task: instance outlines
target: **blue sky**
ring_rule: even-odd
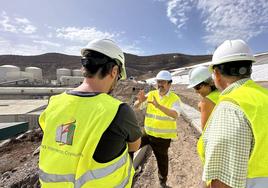
[[[200,54],[211,54],[220,43],[227,39],[235,39],[240,38],[248,42],[251,47],[253,53],[268,52],[268,0],[42,0],[2,0],[0,3],[0,54],[34,55],[52,52],[56,52],[73,55],[79,55],[81,49],[90,41],[97,38],[110,38],[116,41],[124,51],[130,53],[138,55],[150,55],[168,53],[182,53],[195,55]]]

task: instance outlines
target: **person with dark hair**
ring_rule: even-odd
[[[134,113],[130,106],[108,95],[114,89],[119,79],[126,79],[125,60],[122,50],[112,41],[108,39],[94,40],[81,50],[81,55],[82,71],[85,78],[82,84],[73,90],[51,97],[48,106],[40,116],[39,120],[40,126],[44,133],[40,149],[39,166],[40,172],[39,176],[42,187],[94,187],[98,188],[109,187],[126,187],[130,188],[132,184],[132,179],[134,175],[134,170],[129,153],[138,150],[140,143],[141,132]]]
[[[152,148],[154,154],[156,158],[158,167],[158,174],[161,187],[168,187],[166,184],[167,180],[168,170],[168,149],[170,146],[171,139],[177,139],[177,129],[176,120],[179,116],[181,111],[181,102],[179,97],[174,92],[170,91],[172,81],[172,77],[169,71],[163,70],[158,73],[156,77],[157,85],[157,90],[150,91],[146,96],[143,89],[137,94],[137,100],[134,105],[135,109],[140,109],[146,108],[146,112],[144,125],[145,135],[142,136],[141,143],[141,147],[149,144]]]
[[[227,40],[218,47],[214,53],[210,67],[213,72],[215,85],[221,92],[219,100],[206,125],[201,138],[201,144],[199,148],[202,151],[200,156],[204,161],[203,180],[207,183],[207,187],[212,188],[263,188],[268,186],[268,154],[267,150],[268,144],[268,115],[268,90],[259,85],[250,78],[252,70],[252,63],[256,62],[247,44],[241,40]]]
[[[208,67],[203,66],[199,66],[194,68],[189,72],[189,83],[188,88],[193,88],[195,91],[197,93],[202,97],[200,103],[199,101],[198,105],[201,115],[201,126],[202,130],[203,130],[208,119],[218,100],[220,93],[216,88],[213,80],[211,72],[209,72]]]

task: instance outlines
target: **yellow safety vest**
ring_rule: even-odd
[[[198,140],[197,145],[197,151],[199,155],[202,162],[203,163],[204,163],[204,159],[205,161],[204,156],[205,156],[203,148],[203,132],[202,134]],[[220,92],[217,90],[215,90],[211,92],[210,91],[209,95],[206,96],[206,98],[210,99],[213,103],[217,104],[220,96]],[[206,121],[208,122],[210,118]],[[214,108],[215,110],[215,107]]]
[[[216,104],[219,98],[220,92],[217,90],[215,90],[211,92],[205,97],[207,98],[213,102],[215,104]]]
[[[222,101],[229,101],[239,105],[242,110],[249,121],[253,133],[254,139],[254,146],[251,151],[250,160],[249,158],[248,166],[247,183],[246,188],[263,188],[268,186],[268,135],[268,90],[260,86],[253,81],[249,80],[240,87],[234,90],[230,93],[225,95],[220,96],[219,103]],[[202,137],[198,146],[198,153],[200,154],[200,158],[204,160],[205,158],[205,151],[203,138]]]
[[[165,114],[160,110],[156,108],[155,108],[153,104],[148,103],[145,118],[144,126],[146,134],[156,137],[167,139],[177,138],[177,132],[176,119],[173,118]],[[175,102],[179,100],[180,102],[180,98],[174,93],[170,91],[169,96],[165,96],[161,99],[158,91],[159,90],[149,91],[147,101],[154,101],[154,96],[159,104],[164,106],[167,108],[171,109],[174,103]]]
[[[93,159],[93,155],[102,135],[111,123],[117,112],[121,102],[106,94],[100,94],[94,97],[80,97],[64,93],[59,95],[52,97],[47,108],[40,116],[39,122],[44,134],[40,149],[39,165],[40,171],[39,177],[42,187],[72,188],[89,187],[99,188],[108,187],[131,187],[134,170],[131,159],[128,153],[128,148],[118,157],[107,163],[98,163]]]

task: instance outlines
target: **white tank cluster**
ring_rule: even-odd
[[[13,65],[3,65],[1,66],[0,67],[0,82],[5,82],[20,81],[24,80],[30,82],[38,82],[42,81],[43,77],[42,76],[42,69],[41,69],[37,67],[27,67],[26,66],[25,71],[20,71],[22,70],[18,67]]]
[[[59,84],[67,86],[71,86],[78,85],[82,82],[83,82],[83,78],[82,73],[80,69],[73,69],[73,70],[65,68],[58,68],[56,72],[57,75],[56,75],[58,83]]]

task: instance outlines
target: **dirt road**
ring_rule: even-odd
[[[199,134],[187,123],[180,117],[178,121],[179,129],[179,139],[172,142],[169,151],[169,172],[167,184],[173,188],[194,188],[201,187],[202,182],[201,177],[202,169],[201,164],[196,152],[196,145],[197,139]],[[158,176],[158,172],[156,160],[153,154],[152,155],[150,151],[151,156],[147,158],[140,172],[137,176],[134,181],[134,188],[154,188],[159,187]]]

